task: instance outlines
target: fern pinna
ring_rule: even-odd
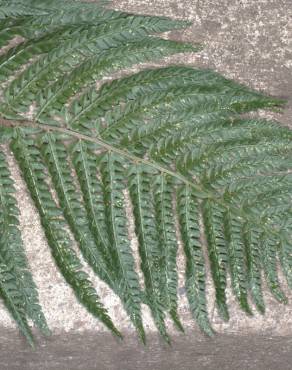
[[[283,103],[229,80],[212,71],[184,66],[169,66],[132,72],[107,82],[105,78],[128,67],[172,54],[199,50],[200,46],[166,40],[153,35],[157,33],[186,27],[188,23],[161,17],[139,16],[111,10],[102,1],[98,4],[51,0],[0,0],[0,78],[1,84],[0,133],[1,137],[0,173],[0,293],[7,308],[31,344],[33,340],[29,318],[47,335],[49,330],[39,304],[37,292],[25,256],[18,224],[19,211],[14,195],[14,186],[7,162],[5,145],[9,142],[38,213],[56,264],[82,304],[117,336],[121,335],[104,308],[73,246],[74,238],[85,260],[94,271],[119,297],[142,341],[145,337],[141,312],[141,303],[149,305],[156,326],[165,340],[170,341],[164,319],[169,315],[179,330],[184,330],[178,314],[177,281],[177,242],[182,242],[186,258],[185,286],[191,312],[199,327],[210,336],[213,332],[207,313],[205,264],[208,257],[215,290],[217,309],[224,321],[229,317],[226,299],[226,281],[229,274],[234,294],[245,313],[251,314],[250,299],[262,314],[265,308],[262,292],[262,275],[277,300],[287,302],[276,275],[278,259],[291,287],[292,283],[291,211],[291,131],[274,122],[250,118],[246,113],[261,108],[275,108]],[[134,220],[139,247],[140,266],[144,277],[143,289],[139,280],[129,239],[128,212]]]

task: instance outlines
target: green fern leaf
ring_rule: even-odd
[[[78,298],[92,314],[99,318],[110,330],[118,336],[122,336],[113,324],[106,311],[99,301],[99,298],[87,276],[87,274],[81,270],[81,264],[74,251],[71,246],[72,242],[64,229],[65,221],[62,216],[62,213],[55,203],[52,197],[47,183],[45,179],[45,168],[43,163],[40,159],[40,152],[33,142],[25,137],[25,134],[18,129],[17,138],[12,141],[12,149],[18,162],[27,185],[40,215],[42,224],[55,261],[66,280],[73,288]]]
[[[287,303],[287,299],[280,287],[280,284],[278,280],[278,275],[276,261],[277,241],[272,238],[271,240],[266,239],[265,235],[262,235],[261,240],[262,238],[262,247],[263,267],[267,282],[271,292],[278,301],[281,302]]]
[[[16,281],[9,268],[4,264],[0,264],[0,293],[5,305],[13,318],[14,318],[20,330],[27,340],[30,345],[34,347],[33,335],[29,326],[27,320],[25,312],[23,305],[23,300],[22,293],[18,289]]]
[[[186,257],[186,288],[190,305],[190,308],[194,317],[203,331],[210,335],[213,334],[209,321],[207,311],[205,285],[205,274],[204,259],[201,240],[200,239],[201,235],[199,222],[200,218],[199,209],[199,205],[197,197],[193,194],[192,189],[188,186],[183,186],[178,192],[178,211],[180,218],[181,231]]]
[[[247,264],[248,283],[250,290],[251,296],[259,312],[263,314],[265,311],[265,306],[262,292],[261,275],[261,254],[260,249],[258,245],[260,236],[256,229],[254,229],[251,225],[245,224],[242,229],[243,237],[243,241],[245,245],[245,252]]]
[[[159,38],[156,33],[187,27],[188,23],[162,17],[138,16],[104,8],[104,0],[97,4],[68,1],[19,0],[11,2],[0,0],[0,47],[4,46],[0,59],[0,295],[31,345],[33,341],[28,319],[32,320],[44,333],[48,331],[25,255],[18,226],[18,209],[11,176],[2,146],[10,145],[37,210],[54,259],[59,269],[81,303],[116,335],[121,336],[101,302],[72,245],[76,243],[88,265],[118,296],[142,341],[146,341],[141,308],[143,303],[148,305],[157,329],[166,341],[170,342],[165,320],[170,316],[178,329],[183,331],[183,323],[179,316],[177,250],[181,241],[185,256],[185,286],[191,312],[199,327],[210,336],[214,334],[208,315],[206,287],[206,258],[209,263],[218,313],[226,321],[229,317],[226,295],[227,277],[231,278],[232,289],[240,307],[248,314],[253,314],[249,296],[261,314],[265,309],[262,285],[262,274],[271,292],[279,302],[287,303],[280,285],[277,266],[279,261],[291,288],[292,284],[291,225],[291,131],[273,122],[248,117],[248,113],[260,108],[278,109],[284,102],[249,89],[214,72],[185,66],[167,66],[123,74],[123,69],[176,53],[197,51],[201,47]],[[138,257],[131,249],[128,214],[133,218],[138,246]],[[144,282],[139,281],[135,258],[139,258]],[[113,72],[123,76],[113,79]]]
[[[226,286],[227,268],[228,258],[226,244],[223,232],[223,211],[221,207],[213,203],[209,200],[204,200],[202,206],[202,211],[203,221],[205,228],[205,233],[206,235],[212,275],[216,293],[216,302],[218,309],[218,311],[222,318],[227,321],[229,317],[226,300],[226,292],[225,294]]]
[[[232,285],[235,295],[238,300],[241,307],[246,313],[251,314],[247,299],[247,273],[245,268],[244,251],[244,247],[242,238],[241,231],[242,220],[232,214],[232,213],[228,211],[223,215],[224,221],[224,228],[225,236],[227,247],[229,263]]]
[[[45,334],[50,334],[44,315],[41,310],[38,300],[38,294],[29,269],[22,243],[20,232],[18,228],[19,223],[18,216],[19,212],[16,201],[13,195],[15,191],[9,170],[5,158],[4,153],[0,152],[0,207],[1,211],[0,215],[0,246],[1,274],[3,274],[3,279],[6,275],[8,284],[6,287],[6,280],[3,281],[2,292],[7,305],[13,305],[13,297],[10,297],[10,284],[20,302],[15,304],[19,309],[23,309],[23,313],[19,312],[19,317],[25,314],[32,319],[36,326]],[[22,323],[17,320],[18,324],[27,337],[31,342],[31,336],[26,328],[25,319]],[[17,308],[14,315],[17,314]]]
[[[103,192],[105,207],[105,212],[107,228],[109,239],[109,247],[111,251],[111,257],[114,268],[118,270],[119,287],[118,288],[122,295],[126,311],[128,312],[142,340],[145,341],[145,335],[142,322],[140,308],[140,289],[137,275],[134,266],[134,260],[130,248],[124,207],[125,203],[124,194],[124,173],[125,169],[123,165],[123,159],[116,155],[111,153],[107,153],[99,158],[99,163],[103,184]]]
[[[157,176],[153,185],[154,199],[154,204],[160,244],[161,261],[160,263],[161,267],[160,274],[161,284],[160,289],[161,299],[165,308],[169,313],[174,323],[179,330],[184,331],[178,315],[177,292],[178,279],[176,262],[177,254],[177,239],[175,229],[176,229],[173,206],[173,199],[172,199],[174,187],[173,178],[163,175],[160,176]]]
[[[161,298],[161,280],[160,276],[161,256],[161,252],[159,247],[158,226],[156,223],[153,197],[151,195],[151,176],[155,175],[156,171],[144,165],[137,164],[130,166],[128,177],[129,179],[129,189],[133,207],[133,211],[135,222],[136,233],[139,241],[139,249],[141,260],[141,266],[144,276],[146,301],[152,312],[155,323],[163,338],[169,343],[169,339],[164,322],[163,304]]]

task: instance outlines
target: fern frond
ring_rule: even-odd
[[[32,103],[30,96],[35,96],[39,90],[54,82],[65,73],[68,73],[85,61],[94,55],[96,63],[96,56],[110,49],[115,49],[120,45],[130,44],[133,42],[142,41],[149,33],[166,31],[171,28],[175,27],[176,23],[164,18],[155,18],[144,16],[130,16],[117,19],[111,20],[104,24],[87,28],[83,26],[64,26],[60,29],[40,36],[38,40],[29,41],[25,41],[14,49],[10,50],[7,55],[0,56],[0,73],[5,73],[6,77],[15,72],[20,63],[28,62],[34,56],[41,55],[38,59],[27,67],[24,72],[20,73],[5,92],[6,102],[11,106],[18,110],[26,110],[28,106]],[[171,44],[168,52],[174,52],[174,46],[171,50]],[[40,103],[43,104],[44,97]],[[147,60],[147,54],[144,59]],[[179,46],[175,49],[179,50]]]
[[[161,284],[160,292],[162,297],[161,299],[165,308],[169,313],[174,323],[179,330],[183,332],[183,327],[179,319],[177,311],[177,289],[178,281],[176,261],[177,255],[177,239],[175,229],[176,229],[173,205],[173,195],[174,185],[173,180],[170,176],[162,175],[160,176],[156,176],[153,186],[154,200],[154,204],[159,236],[161,256],[161,270],[160,274]]]
[[[51,195],[50,190],[46,181],[45,171],[45,167],[43,163],[40,159],[40,152],[34,143],[29,139],[25,138],[25,134],[18,129],[17,136],[12,142],[12,149],[18,162],[23,175],[39,213],[43,227],[55,261],[67,282],[72,286],[77,297],[92,314],[97,317],[115,334],[120,337],[121,335],[112,322],[103,306],[100,302],[99,298],[86,273],[81,270],[81,264],[77,256],[71,246],[72,242],[68,234],[64,229],[66,225],[65,221],[62,216],[62,212],[55,203]]]
[[[125,179],[124,174],[125,169],[122,158],[112,153],[108,153],[101,156],[98,160],[103,183],[103,192],[105,207],[105,211],[106,221],[109,239],[109,247],[111,254],[112,262],[114,269],[118,269],[117,274],[119,282],[118,290],[120,293],[126,310],[129,314],[132,321],[137,329],[142,341],[145,342],[145,335],[143,327],[140,309],[141,298],[138,277],[135,271],[134,264],[134,260],[131,251],[128,239],[127,221],[124,209],[124,196],[123,191],[125,190],[124,183]]]
[[[10,18],[6,19],[0,20],[0,24],[1,29],[0,34],[0,47],[8,47],[9,44],[15,37],[23,35],[22,28],[26,25],[27,21],[26,17],[22,18],[12,19]],[[1,19],[1,12],[0,14],[0,19]]]
[[[160,273],[162,256],[159,246],[158,226],[155,219],[155,215],[154,202],[151,193],[151,176],[157,175],[156,171],[142,164],[131,165],[129,172],[129,189],[133,207],[136,233],[139,241],[139,249],[141,260],[141,266],[144,276],[146,301],[150,308],[156,325],[163,338],[169,343],[170,340],[166,330],[164,319],[165,318],[161,293],[164,287],[161,284],[161,277]]]
[[[18,229],[19,222],[18,218],[19,212],[16,201],[13,195],[15,191],[12,179],[5,158],[4,153],[0,151],[0,250],[1,270],[4,280],[2,288],[5,300],[9,300],[6,304],[13,305],[14,297],[10,295],[10,285],[15,294],[18,298],[21,304],[15,303],[18,308],[15,308],[15,315],[20,308],[19,315],[25,319],[22,323],[17,321],[22,331],[24,330],[26,335],[30,340],[29,330],[25,328],[27,325],[25,317],[32,319],[35,324],[43,333],[48,335],[50,333],[39,303],[37,290],[30,272],[23,247],[19,227]],[[23,308],[23,313],[20,312]]]
[[[205,266],[201,238],[201,234],[199,222],[200,221],[199,204],[197,197],[194,194],[189,186],[183,186],[178,191],[178,210],[180,221],[181,232],[183,241],[186,258],[186,288],[191,310],[194,317],[202,330],[211,336],[213,333],[208,317],[206,300],[205,283]]]
[[[109,239],[106,227],[105,212],[105,208],[102,197],[102,185],[97,177],[96,170],[97,162],[96,157],[88,144],[83,142],[80,140],[74,146],[71,151],[76,172],[82,192],[83,197],[88,219],[90,220],[89,226],[92,232],[96,244],[98,244],[104,260],[108,262],[108,267],[112,267],[109,251]]]
[[[259,246],[259,240],[260,236],[258,231],[250,225],[244,224],[242,229],[243,237],[243,241],[245,246],[246,266],[247,264],[248,283],[250,288],[250,292],[253,300],[259,312],[263,314],[265,311],[265,306],[262,292],[261,273],[261,252]]]
[[[19,291],[17,284],[13,275],[7,265],[0,263],[0,294],[8,310],[17,323],[19,328],[31,346],[34,347],[33,335],[30,328],[28,324],[23,305],[23,299],[21,291]]]
[[[263,267],[267,282],[267,283],[271,292],[278,301],[283,303],[287,303],[287,299],[283,291],[281,290],[280,285],[278,278],[277,263],[276,264],[277,241],[272,238],[268,240],[265,235],[261,235],[262,249]]]
[[[85,59],[82,63],[63,78],[51,84],[48,90],[44,95],[38,97],[38,106],[37,117],[40,118],[42,114],[55,109],[57,114],[61,114],[65,102],[74,94],[76,90],[93,83],[97,79],[122,68],[129,67],[134,64],[155,60],[176,53],[191,51],[197,51],[199,48],[192,45],[178,43],[173,41],[160,39],[151,37],[138,40],[125,44],[121,42],[121,46],[117,46],[104,50],[100,50],[100,54]],[[94,94],[97,92],[93,86],[92,93]]]
[[[11,2],[11,1],[4,0],[0,2],[0,19],[5,19],[8,17],[17,17],[26,16],[37,15],[41,16],[46,14],[46,12],[38,8],[32,8],[28,2],[20,1]]]
[[[187,23],[162,17],[138,16],[103,8],[103,1],[98,4],[67,1],[20,0],[11,2],[0,0],[0,45],[6,47],[0,57],[0,145],[9,142],[40,216],[40,220],[57,266],[83,305],[116,335],[120,336],[102,304],[72,246],[72,235],[89,266],[119,297],[141,339],[145,342],[141,304],[148,304],[159,333],[170,343],[165,322],[168,314],[179,329],[184,330],[178,314],[178,298],[177,249],[181,241],[186,258],[185,286],[191,312],[201,329],[211,336],[213,331],[208,317],[205,258],[209,261],[219,315],[226,321],[229,317],[226,296],[226,281],[230,274],[233,293],[242,309],[251,315],[249,294],[260,313],[264,312],[262,274],[276,299],[285,303],[286,299],[279,282],[277,268],[278,260],[291,287],[292,283],[292,265],[290,236],[292,231],[291,162],[292,135],[290,130],[270,121],[249,118],[247,113],[262,108],[277,109],[284,103],[276,98],[268,97],[210,71],[181,66],[146,69],[123,76],[122,69],[177,53],[197,51],[201,47],[158,38],[155,33],[187,27]],[[9,310],[31,343],[33,339],[26,319],[31,318],[43,331],[47,330],[24,253],[17,223],[18,214],[11,177],[4,155],[0,155],[0,292]],[[140,284],[130,241],[128,216],[132,212],[144,285]],[[115,73],[122,76],[105,83]],[[13,46],[16,36],[20,36],[19,44]]]
[[[291,267],[292,259],[292,248],[291,243],[284,238],[279,242],[278,249],[279,258],[289,286],[291,289],[292,283],[292,271]]]
[[[224,230],[227,247],[232,286],[236,297],[238,300],[241,307],[246,313],[251,314],[251,310],[248,304],[247,297],[247,287],[248,283],[247,274],[245,266],[245,257],[244,248],[241,231],[242,221],[238,217],[234,216],[231,212],[227,211],[223,216],[224,220]]]
[[[219,206],[208,200],[204,200],[202,206],[202,213],[206,236],[209,256],[211,266],[211,270],[215,288],[216,302],[219,313],[223,319],[227,321],[229,319],[229,315],[226,300],[226,292],[225,294],[226,287],[227,269],[228,257],[225,239],[223,233],[223,220],[224,210]]]

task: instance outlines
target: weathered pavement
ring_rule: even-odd
[[[131,335],[121,343],[117,341],[107,334],[89,333],[77,334],[69,333],[51,337],[48,341],[40,340],[36,350],[32,352],[21,338],[14,332],[2,332],[0,341],[1,351],[1,370],[94,370],[178,370],[248,370],[252,369],[259,370],[291,370],[291,352],[292,338],[284,337],[221,335],[212,340],[201,335],[195,336],[189,333],[175,337],[171,346],[161,342],[156,335],[150,335],[149,344],[145,347],[137,342],[137,338]]]

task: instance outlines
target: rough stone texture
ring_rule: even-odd
[[[271,95],[285,98],[289,101],[283,113],[259,113],[264,116],[276,118],[281,124],[288,125],[292,122],[292,0],[218,0],[114,0],[112,8],[143,14],[162,15],[191,20],[194,24],[186,31],[169,33],[167,37],[193,42],[204,42],[205,49],[199,53],[167,58],[163,63],[183,63],[213,69],[228,77]],[[87,333],[93,330],[102,331],[104,327],[89,315],[77,302],[73,293],[65,283],[55,266],[41,229],[38,216],[22,182],[12,157],[10,159],[17,188],[17,197],[21,210],[21,226],[26,250],[36,283],[39,289],[40,300],[49,324],[55,334],[70,333],[65,338],[71,339],[71,334],[75,336],[71,347],[65,345],[60,337],[53,337],[43,351],[48,367],[41,368],[54,368],[53,363],[47,360],[58,353],[58,342],[66,353],[74,351],[74,345],[78,346],[77,333],[84,333],[80,338],[86,342]],[[284,347],[291,341],[292,327],[292,305],[281,306],[266,292],[267,313],[263,318],[257,314],[250,318],[241,313],[233,298],[229,295],[231,319],[227,324],[220,321],[214,308],[212,288],[209,288],[209,312],[216,331],[228,334],[287,336],[282,342],[270,341],[271,348],[278,347],[280,342]],[[131,325],[118,300],[103,283],[92,277],[105,304],[118,327],[131,336],[135,336]],[[191,343],[206,342],[202,339],[195,339],[189,334],[197,330],[189,314],[183,286],[179,288],[180,301],[180,312],[187,330],[187,336],[180,341],[175,353],[179,356],[180,349],[184,348],[183,341],[189,342],[188,350],[192,352]],[[225,345],[233,344],[233,337],[227,337],[226,341],[218,339],[208,349],[209,344],[199,346],[201,353],[194,352],[193,358],[198,360],[202,369],[209,368],[216,363],[218,352],[215,348],[217,341],[223,350]],[[130,353],[130,343],[135,343],[133,339],[118,352],[122,357],[123,368],[98,364],[93,361],[83,368],[110,369],[127,369],[142,368],[126,364],[124,356]],[[261,365],[255,360],[246,365],[250,357],[242,357],[241,367],[231,366],[231,368],[273,369],[272,362],[266,366]],[[0,326],[10,329],[16,327],[1,305],[0,310]],[[35,357],[28,358],[24,349],[23,357],[28,359],[24,366],[16,361],[9,368],[33,369],[38,367],[32,364]],[[155,352],[152,345],[149,350],[158,358],[158,352],[168,357],[169,351],[157,339]],[[109,348],[99,337],[89,337],[89,348],[94,349],[93,341],[97,341],[96,351]],[[178,357],[172,353],[173,362],[166,360],[160,368],[178,369]],[[136,347],[135,352],[153,368],[152,357]],[[144,310],[145,325],[149,332],[153,330],[153,324],[146,306]],[[259,357],[253,357],[261,359],[269,345],[264,339],[259,346]],[[70,363],[56,368],[80,369],[84,367],[75,365],[73,356]],[[180,257],[180,281],[183,274],[183,256]],[[248,339],[242,339],[247,346],[247,353],[251,353],[253,347],[248,345]],[[188,361],[183,369],[192,369],[191,356]],[[285,359],[291,358],[288,350],[281,352]],[[24,348],[22,341],[17,339],[16,348]],[[232,348],[240,348],[241,343],[238,339]],[[175,332],[170,323],[169,329],[173,337]],[[6,338],[14,338],[15,334],[9,332]],[[287,363],[282,363],[281,369],[289,368]],[[288,296],[291,301],[292,295],[286,289]],[[136,248],[135,237],[131,245]]]

